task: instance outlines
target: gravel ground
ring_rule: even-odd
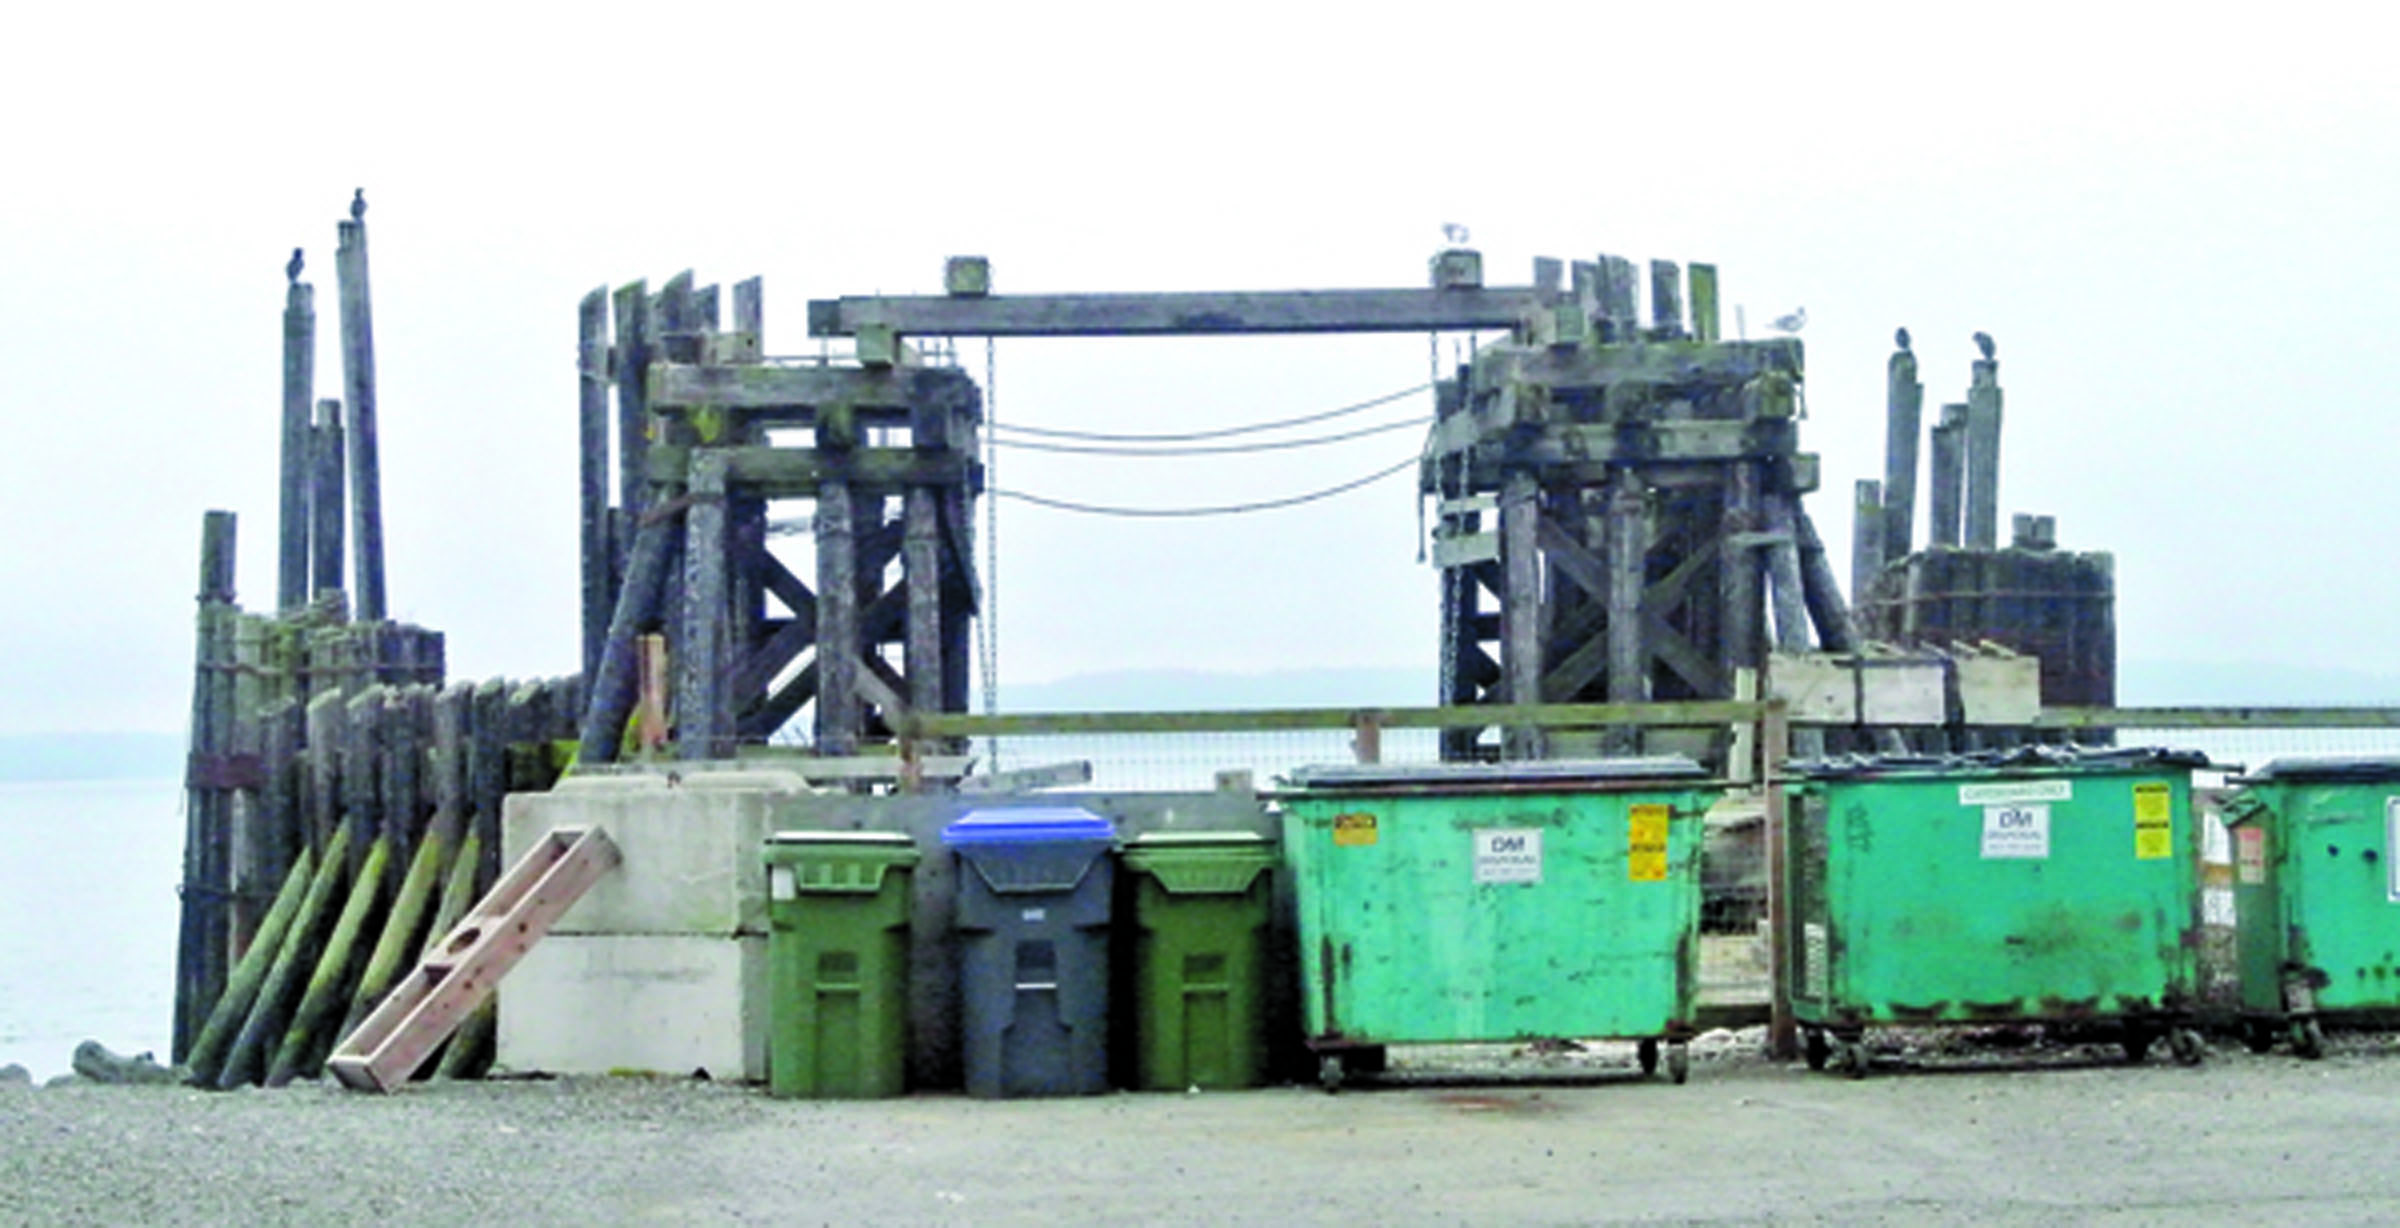
[[[2218,1041],[2203,1068],[2116,1065],[2102,1047],[1891,1053],[1882,1073],[1858,1083],[1764,1060],[1733,1036],[1698,1044],[1689,1085],[1637,1079],[1622,1045],[1532,1056],[1501,1050],[1408,1055],[1392,1085],[1328,1096],[1313,1089],[1000,1102],[928,1094],[890,1102],[786,1103],[731,1085],[625,1079],[436,1084],[377,1099],[317,1086],[211,1095],[177,1087],[0,1088],[0,1223],[797,1223],[1380,1222],[2207,1223],[2266,1220],[2289,1224],[2389,1222],[2399,1214],[2400,1044],[2383,1035],[2337,1036],[2329,1059],[2311,1064]]]

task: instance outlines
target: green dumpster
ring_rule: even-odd
[[[1833,1061],[1856,1078],[1869,1066],[1862,1033],[1871,1025],[1935,1026],[2038,1022],[2086,1025],[2119,1041],[2133,1061],[2164,1035],[2179,1062],[2197,1063],[2205,1050],[2190,1022],[2199,1001],[2198,841],[2190,805],[2190,776],[2205,756],[2156,750],[2083,751],[2029,747],[1948,758],[1847,758],[1790,764],[1799,780],[1787,787],[1788,989],[1812,1069]]]
[[[1265,1063],[1261,985],[1265,938],[1271,910],[1272,870],[1279,857],[1273,840],[1249,833],[1151,833],[1125,844],[1120,857],[1131,885],[1136,948],[1133,969],[1138,1087],[1149,1090],[1248,1088],[1262,1083]]]
[[[1305,1033],[1327,1088],[1338,1087],[1350,1071],[1376,1069],[1388,1045],[1606,1037],[1637,1039],[1645,1072],[1654,1071],[1664,1042],[1670,1076],[1680,1083],[1689,1069],[1684,1045],[1693,1031],[1703,814],[1720,791],[1690,759],[1665,758],[1407,766],[1348,765],[1300,770],[1281,794],[1285,857],[1295,880]]]
[[[2234,847],[2236,935],[2245,1039],[2255,1052],[2269,1049],[2278,1035],[2288,1035],[2294,1052],[2311,1059],[2323,1055],[2322,1020],[2382,1024],[2400,1012],[2400,756],[2308,756],[2279,758],[2235,782],[2243,787],[2227,804],[2227,826]]]
[[[845,1098],[896,1096],[904,1091],[907,1002],[907,970],[912,871],[920,856],[906,835],[885,833],[790,831],[770,835],[764,851],[769,887],[769,1091],[776,1097]]]

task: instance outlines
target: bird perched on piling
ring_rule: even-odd
[[[1807,321],[1807,314],[1804,306],[1774,320],[1772,326],[1779,331],[1787,333],[1797,333],[1803,329]]]
[[[1469,231],[1466,226],[1456,223],[1444,223],[1442,229],[1445,240],[1452,245],[1461,245],[1467,242],[1469,238]]]
[[[1897,349],[1902,352],[1911,352],[1911,336],[1906,326],[1895,329],[1894,342]]]
[[[350,206],[350,214],[353,221],[363,221],[363,217],[367,207],[364,197],[363,188],[354,189],[354,196]]]
[[[295,246],[286,266],[287,282],[296,284],[303,269],[304,261],[303,249]]]
[[[1973,334],[1973,340],[1985,361],[1994,360],[1996,347],[1994,340],[1987,332],[1978,331]]]

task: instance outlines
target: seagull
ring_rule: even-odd
[[[1902,352],[1911,352],[1911,337],[1906,327],[1900,327],[1895,332],[1894,341],[1898,350]]]
[[[1454,245],[1465,244],[1469,238],[1469,231],[1466,226],[1456,223],[1443,223],[1442,230],[1445,240]]]
[[[354,196],[350,206],[350,211],[353,221],[363,221],[363,217],[367,207],[363,194],[363,188],[356,188],[354,192]]]
[[[1973,334],[1973,340],[1986,361],[1994,360],[1996,346],[1994,340],[1988,333],[1978,331]]]
[[[287,282],[296,283],[303,269],[304,257],[302,248],[295,247],[285,268],[287,276]]]
[[[1807,321],[1807,314],[1804,306],[1795,309],[1792,313],[1780,317],[1773,321],[1772,327],[1786,333],[1797,333],[1803,329]]]

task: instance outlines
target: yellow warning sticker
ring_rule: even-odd
[[[2172,790],[2167,782],[2141,782],[2133,787],[2135,842],[2136,859],[2163,859],[2171,857],[2173,849]]]
[[[1337,847],[1359,847],[1376,845],[1378,841],[1378,827],[1377,816],[1371,813],[1353,812],[1334,815],[1333,822],[1333,840]]]
[[[1664,881],[1667,876],[1667,853],[1670,806],[1652,803],[1632,805],[1629,810],[1628,874],[1631,881],[1643,882]]]

